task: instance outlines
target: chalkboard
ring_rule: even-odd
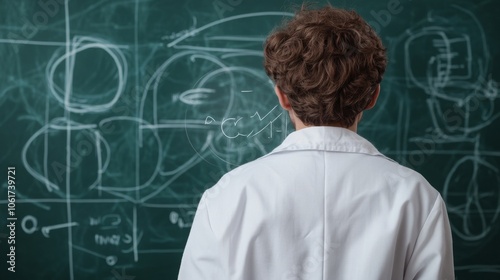
[[[189,1],[74,1],[64,0],[18,1],[0,0],[0,148],[0,264],[0,279],[176,279],[181,256],[201,193],[215,183],[223,173],[273,150],[292,130],[287,115],[278,105],[272,85],[262,69],[262,42],[275,26],[291,16],[296,2],[233,0]],[[499,61],[500,39],[498,33],[499,1],[443,1],[379,0],[374,1],[344,0],[333,3],[360,12],[381,36],[388,49],[389,63],[377,107],[365,113],[358,131],[388,156],[422,173],[446,200],[453,231],[457,279],[500,279],[500,151],[499,70],[494,61]]]

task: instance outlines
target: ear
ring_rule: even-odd
[[[276,86],[274,88],[276,94],[278,98],[278,100],[282,108],[288,111],[289,111],[292,109],[288,98],[279,88],[280,87]]]
[[[370,109],[374,107],[379,96],[380,90],[380,83],[376,88],[376,89],[372,95],[372,98],[370,102],[366,107],[365,110],[366,110]]]

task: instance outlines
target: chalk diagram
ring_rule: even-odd
[[[65,42],[48,42],[1,40],[0,44],[12,44],[48,47],[53,51],[42,67],[39,88],[44,88],[45,104],[39,112],[23,117],[32,120],[37,128],[24,144],[21,153],[23,166],[40,187],[37,191],[43,194],[43,198],[32,197],[20,190],[18,203],[31,205],[37,210],[19,219],[24,234],[46,238],[67,238],[67,262],[70,279],[78,278],[82,274],[130,267],[145,257],[181,252],[202,191],[214,184],[222,174],[239,165],[267,153],[281,142],[291,129],[286,115],[277,104],[272,84],[262,69],[262,45],[266,34],[231,35],[220,31],[235,23],[249,25],[267,23],[271,26],[291,14],[280,12],[258,12],[223,18],[198,27],[196,17],[191,17],[192,27],[181,32],[168,34],[153,43],[139,44],[136,17],[135,44],[118,44],[100,37],[72,33],[71,4],[67,0],[64,12]],[[52,216],[49,224],[42,218],[47,215]]]
[[[181,253],[201,193],[228,170],[268,152],[281,141],[290,130],[288,119],[275,100],[272,85],[262,69],[262,44],[268,31],[290,13],[278,12],[247,13],[216,20],[201,13],[171,15],[162,23],[186,21],[155,35],[154,39],[140,40],[140,26],[155,1],[118,3],[96,2],[89,10],[76,8],[77,1],[56,1],[67,4],[60,6],[61,20],[46,28],[48,32],[62,32],[63,36],[41,40],[43,36],[26,39],[0,37],[0,52],[10,54],[6,58],[16,71],[0,77],[8,86],[0,90],[0,106],[14,108],[3,115],[2,128],[10,120],[26,128],[22,143],[14,144],[18,157],[33,183],[28,190],[18,190],[18,209],[27,209],[19,219],[19,234],[53,245],[54,257],[45,271],[36,271],[41,278],[54,279],[51,271],[60,271],[62,279],[76,279],[95,274],[113,276],[116,272],[139,268],[149,261]],[[373,129],[402,130],[396,147],[389,146],[388,153],[406,155],[414,153],[408,146],[434,147],[427,154],[453,158],[443,169],[443,186],[438,186],[446,200],[454,233],[460,245],[480,248],[500,232],[500,191],[499,152],[486,149],[483,143],[485,132],[500,122],[498,84],[489,72],[491,60],[485,35],[477,16],[463,7],[453,6],[448,13],[431,11],[427,17],[401,35],[398,46],[403,53],[403,82],[424,100],[424,112],[433,131],[423,131],[411,136],[405,130],[413,120],[403,113],[396,117],[403,121],[395,125],[388,122],[375,124]],[[109,19],[109,14],[126,12],[133,11],[126,25],[133,41],[121,39],[119,27],[110,34],[103,34],[110,21],[94,26],[92,20]],[[500,273],[499,265],[474,263],[456,268],[481,275]],[[22,61],[14,59],[13,47],[27,57]],[[391,82],[398,78],[386,77]]]
[[[453,162],[442,171],[445,177],[442,195],[446,201],[454,235],[459,244],[464,245],[471,255],[480,254],[480,244],[486,244],[500,232],[500,167],[498,163],[499,151],[484,150],[481,140],[482,133],[496,123],[497,127],[500,114],[498,109],[499,89],[497,81],[493,80],[489,71],[491,60],[484,31],[477,17],[467,9],[455,5],[446,12],[430,11],[426,18],[407,31],[401,39],[405,57],[405,70],[407,86],[420,89],[420,93],[425,95],[427,113],[431,115],[432,129],[419,136],[409,138],[410,142],[416,143],[420,147],[430,147],[426,152],[430,155],[440,154],[448,155]],[[479,263],[471,266],[457,266],[456,270],[465,270],[471,273],[483,273],[500,274],[500,265],[484,265]],[[458,147],[454,149],[440,150],[440,147]],[[469,147],[465,151],[462,147]]]

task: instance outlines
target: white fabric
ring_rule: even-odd
[[[199,205],[183,256],[179,276],[179,280],[224,279],[250,280],[305,279],[368,280],[411,279],[438,280],[454,279],[451,232],[444,202],[438,192],[419,174],[381,155],[373,145],[357,134],[346,129],[331,127],[310,127],[291,133],[280,146],[268,155],[239,167],[225,175],[215,186],[204,193]]]

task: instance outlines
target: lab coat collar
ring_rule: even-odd
[[[319,150],[337,152],[359,153],[377,156],[381,156],[386,157],[379,152],[370,142],[351,130],[339,127],[315,126],[301,129],[293,132],[286,137],[283,143],[273,150],[270,154],[278,153],[287,151],[308,150]]]

